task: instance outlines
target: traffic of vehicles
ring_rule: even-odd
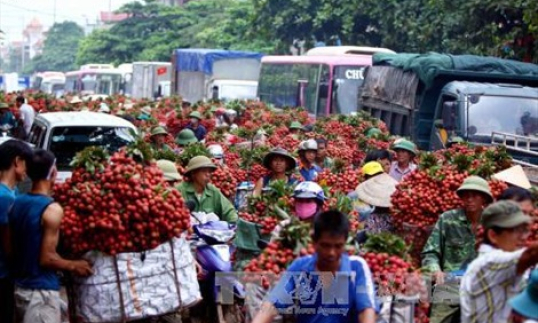
[[[396,54],[391,49],[351,46],[328,46],[310,49],[303,56],[265,56],[259,53],[210,49],[178,49],[174,51],[170,62],[133,62],[115,67],[110,64],[85,64],[79,70],[65,73],[53,72],[38,73],[32,77],[30,88],[59,96],[67,92],[83,96],[95,95],[108,96],[120,94],[137,99],[157,99],[177,94],[189,102],[214,100],[257,99],[270,104],[277,109],[287,107],[304,107],[312,117],[336,114],[350,114],[363,110],[384,121],[392,133],[411,137],[421,149],[433,150],[445,147],[452,137],[488,144],[507,144],[522,162],[538,162],[538,157],[528,153],[538,147],[538,142],[532,139],[538,128],[538,69],[536,65],[486,57],[466,56]],[[496,123],[487,123],[485,116],[494,117]],[[516,107],[509,113],[502,108],[506,106]],[[12,75],[4,78],[16,80]]]

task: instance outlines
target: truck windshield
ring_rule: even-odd
[[[333,109],[333,113],[340,114],[348,114],[357,111],[358,103],[358,96],[359,90],[364,80],[363,71],[364,73],[364,67],[358,66],[338,66],[334,68],[334,82]]]
[[[492,96],[482,95],[477,103],[469,103],[468,118],[468,130],[472,129],[474,131],[469,131],[469,135],[482,136],[491,136],[492,131],[529,136],[538,136],[538,98]],[[476,133],[473,129],[476,128]]]
[[[76,154],[89,146],[98,146],[103,147],[112,152],[116,151],[134,140],[130,133],[129,128],[125,127],[108,127],[87,126],[83,127],[55,127],[52,131],[50,141],[49,149],[56,157],[58,170],[62,171],[71,170],[70,164]]]

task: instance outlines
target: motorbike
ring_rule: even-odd
[[[200,285],[206,287],[202,291],[205,305],[210,307],[206,314],[216,311],[216,315],[219,323],[234,323],[243,321],[243,303],[246,293],[244,287],[232,271],[232,257],[234,250],[232,243],[235,236],[236,226],[225,221],[220,221],[218,217],[212,213],[208,214],[204,212],[193,212],[194,203],[190,200],[187,205],[191,211],[191,221],[193,232],[191,239],[191,248],[199,265],[201,280]]]

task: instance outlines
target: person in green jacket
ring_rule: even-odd
[[[476,234],[484,208],[494,201],[488,182],[479,176],[468,176],[456,192],[462,201],[463,207],[445,212],[440,216],[422,252],[422,269],[424,273],[432,274],[435,284],[430,320],[433,323],[449,323],[455,315],[458,319],[459,307],[459,288],[451,283],[445,283],[445,277],[448,273],[466,269],[467,265],[476,258],[477,254],[475,246],[476,240]]]
[[[152,148],[156,150],[156,151],[161,150],[173,150],[165,143],[166,137],[168,134],[166,130],[163,127],[159,126],[155,126],[151,131],[150,139]]]
[[[195,204],[194,212],[198,212],[215,213],[221,220],[229,222],[236,222],[238,217],[237,212],[231,202],[223,195],[219,189],[210,183],[211,173],[217,168],[207,156],[196,156],[189,161],[184,174],[186,181],[182,182],[177,188],[181,193],[185,201],[193,201]]]

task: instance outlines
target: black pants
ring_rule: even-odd
[[[14,319],[14,288],[13,283],[11,279],[1,278],[0,281],[0,322],[12,323]]]

